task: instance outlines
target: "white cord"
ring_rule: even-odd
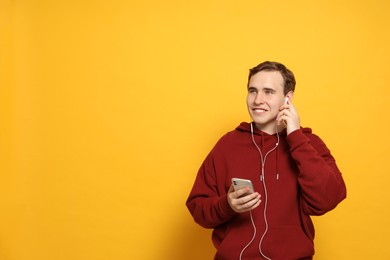
[[[264,215],[265,229],[263,234],[260,240],[258,247],[260,254],[265,258],[269,260],[271,260],[271,258],[267,257],[262,251],[261,245],[262,247],[263,240],[265,236],[268,231],[268,223],[266,211],[267,211],[268,199],[268,195],[267,191],[266,186],[264,175],[264,165],[262,162],[262,168],[263,184],[265,196],[265,202],[263,214]]]
[[[244,252],[249,246],[253,241],[255,239],[257,230],[256,228],[252,214],[252,211],[250,211],[250,215],[251,221],[254,231],[253,236],[251,240],[249,242],[242,250],[239,257],[240,260],[242,259],[242,256]]]
[[[268,151],[264,157],[264,159],[260,148],[258,146],[255,141],[253,133],[253,125],[251,122],[251,134],[252,140],[254,144],[259,152],[261,159],[261,174],[260,179],[263,183],[264,192],[265,198],[264,212],[262,213],[264,214],[265,230],[260,240],[258,247],[260,254],[265,258],[269,260],[271,260],[271,258],[267,257],[262,251],[261,247],[263,240],[265,236],[268,231],[268,223],[266,211],[267,211],[268,199],[268,195],[266,187],[265,178],[265,165],[266,159],[269,154],[276,149],[279,144],[279,135],[277,129],[276,130],[277,138],[277,142],[275,146],[275,147]],[[252,239],[240,254],[240,260],[241,260],[241,256],[243,252],[250,244],[254,240],[254,236]],[[256,228],[253,219],[252,215],[251,213],[251,218],[254,229],[255,230],[254,235],[255,237],[256,232]]]

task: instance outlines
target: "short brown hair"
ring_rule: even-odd
[[[277,62],[265,61],[254,67],[250,69],[248,80],[247,87],[249,87],[249,82],[251,77],[261,71],[279,71],[281,74],[284,80],[284,92],[285,96],[288,92],[296,90],[295,89],[295,87],[296,83],[294,75],[286,66],[282,64]]]

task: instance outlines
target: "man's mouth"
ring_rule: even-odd
[[[252,110],[256,113],[262,113],[267,112],[267,110],[262,108],[253,108]]]

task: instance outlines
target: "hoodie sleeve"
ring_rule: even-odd
[[[226,222],[236,215],[237,213],[232,210],[227,199],[227,192],[223,187],[218,188],[213,156],[211,152],[203,163],[199,170],[191,192],[187,200],[186,204],[196,223],[206,228],[213,228]]]
[[[301,204],[304,212],[308,215],[322,215],[336,207],[346,196],[346,189],[344,181],[334,159],[329,150],[321,139],[317,136],[313,134],[305,135],[302,130],[296,130],[286,137],[290,147],[290,151],[296,163],[299,170],[298,180],[301,190]]]

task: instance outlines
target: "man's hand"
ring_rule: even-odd
[[[245,188],[234,191],[234,190],[233,186],[231,186],[227,194],[228,202],[231,207],[235,212],[240,213],[246,212],[254,209],[259,206],[261,202],[260,197],[261,199],[261,195],[257,192],[256,192],[250,194],[246,194],[249,190],[249,188]]]
[[[287,129],[287,135],[291,133],[300,128],[300,121],[299,116],[294,106],[288,101],[287,103],[280,107],[279,111],[280,111],[278,115],[276,120],[278,125],[283,124],[285,124]]]

